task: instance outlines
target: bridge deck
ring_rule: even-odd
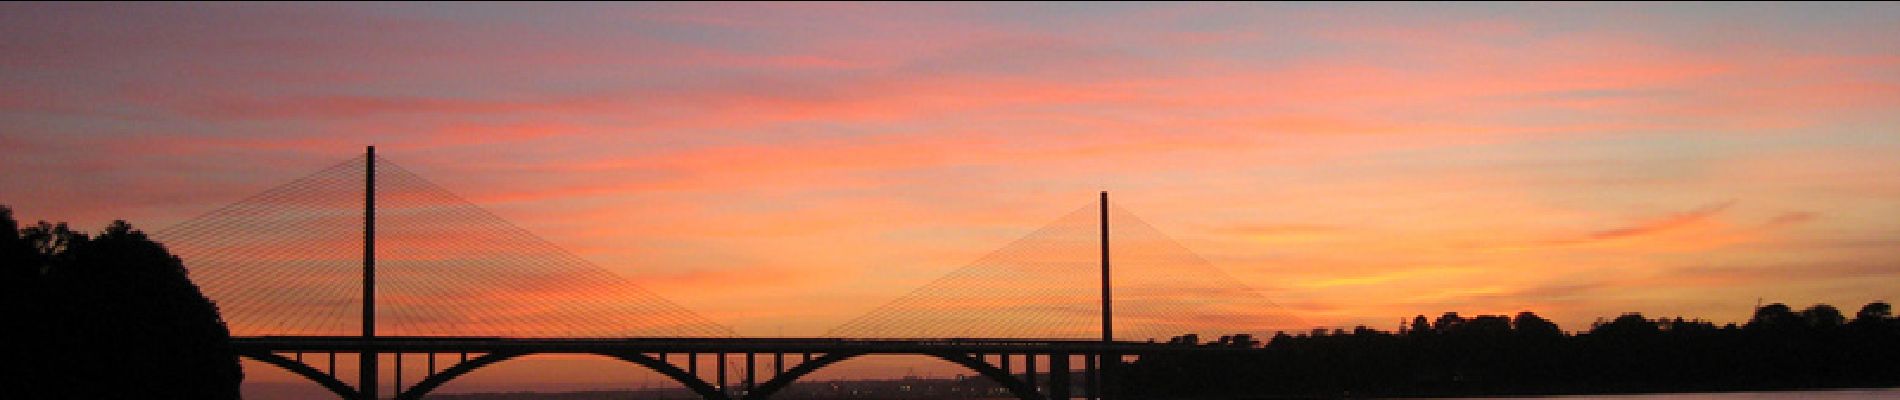
[[[1137,354],[1159,352],[1202,351],[1231,351],[1235,348],[1186,346],[1141,342],[1119,342],[1105,343],[1098,340],[949,338],[900,339],[780,338],[515,338],[493,337],[379,337],[367,341],[360,337],[346,336],[264,336],[232,338],[232,344],[239,349],[278,352],[354,352],[361,351],[417,353],[477,353],[515,351],[539,353],[590,353],[613,352],[680,353],[803,353],[854,352],[872,354],[981,353],[989,354],[1008,353]]]

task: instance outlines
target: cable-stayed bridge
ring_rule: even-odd
[[[959,365],[991,379],[1020,399],[1112,398],[1117,360],[1164,352],[1227,351],[1231,349],[1156,344],[1155,340],[1191,333],[1266,333],[1303,327],[1304,323],[1107,199],[1107,194],[979,260],[815,338],[749,338],[702,317],[502,219],[380,156],[372,148],[366,153],[153,234],[181,258],[206,295],[217,302],[240,356],[280,367],[319,384],[343,398],[421,398],[444,383],[488,365],[535,354],[593,354],[637,364],[672,379],[706,399],[765,399],[804,376],[841,361],[872,354],[923,355]]]

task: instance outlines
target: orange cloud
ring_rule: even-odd
[[[1639,223],[1635,225],[1593,232],[1580,239],[1555,241],[1554,244],[1574,244],[1589,243],[1622,239],[1643,236],[1680,229],[1701,223],[1730,208],[1735,202],[1731,200],[1723,202],[1711,204],[1663,218]]]

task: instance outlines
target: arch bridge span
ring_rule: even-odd
[[[398,366],[393,380],[375,392],[394,393],[396,399],[419,399],[448,382],[475,370],[519,357],[546,354],[585,354],[602,356],[639,365],[674,380],[707,400],[738,400],[767,399],[805,376],[836,363],[865,355],[922,355],[960,365],[997,383],[1017,399],[1038,400],[1104,397],[1099,387],[1102,360],[1175,352],[1232,351],[1227,349],[1134,342],[1104,342],[1093,340],[1011,339],[668,338],[586,339],[541,339],[462,337],[378,337],[367,341],[360,337],[269,336],[232,338],[238,355],[276,366],[313,381],[345,399],[365,398],[364,391],[336,376],[334,359],[339,355],[377,354]],[[400,373],[403,362],[426,364],[427,375],[406,379]],[[1083,365],[1071,365],[1078,357]],[[709,361],[714,368],[700,367]],[[727,369],[736,360],[738,368]]]

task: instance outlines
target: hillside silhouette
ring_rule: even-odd
[[[125,222],[118,220],[94,237],[58,224],[43,222],[22,229],[9,208],[0,205],[0,259],[5,261],[5,297],[13,348],[6,360],[5,387],[9,398],[63,398],[86,399],[131,398],[178,399],[238,399],[242,372],[229,343],[229,333],[214,304],[189,280],[182,262],[165,248]]]
[[[1706,321],[1671,318],[1652,319],[1634,313],[1595,323],[1588,331],[1571,334],[1529,311],[1514,316],[1486,315],[1468,318],[1450,312],[1431,320],[1420,314],[1398,333],[1362,327],[1273,337],[1258,351],[1234,353],[1176,353],[1146,357],[1123,368],[1119,386],[1140,397],[1195,398],[1458,396],[1764,390],[1900,386],[1900,325],[1887,302],[1875,302],[1862,307],[1851,319],[1824,303],[1798,312],[1781,303],[1759,307],[1747,324],[1717,326]],[[1172,343],[1185,346],[1258,346],[1252,337],[1237,334],[1206,344],[1191,335],[1175,338]]]

